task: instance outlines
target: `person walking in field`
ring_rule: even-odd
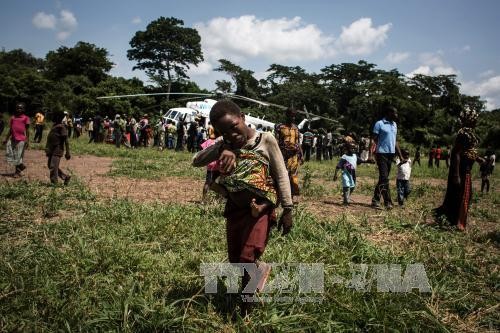
[[[299,171],[299,165],[303,163],[303,154],[299,142],[299,129],[294,123],[296,115],[296,110],[292,108],[288,108],[286,111],[286,123],[276,125],[275,130],[275,135],[287,169],[288,170],[290,185],[291,185],[293,200],[296,205],[298,202],[298,196],[300,195],[300,191],[298,175]]]
[[[396,163],[398,167],[397,172],[397,178],[396,182],[398,205],[403,206],[405,201],[408,197],[411,191],[410,181],[412,164],[409,151],[406,149],[402,149],[402,155],[405,160],[403,162],[396,158]]]
[[[56,114],[53,118],[54,124],[47,137],[45,152],[48,159],[47,164],[50,171],[50,180],[52,184],[58,184],[58,178],[60,178],[64,181],[64,185],[68,184],[71,178],[71,177],[63,172],[60,168],[60,161],[63,155],[64,155],[67,161],[71,158],[69,147],[69,142],[68,137],[69,133],[66,126],[62,123],[64,116],[63,114]]]
[[[472,196],[472,177],[471,173],[474,162],[482,163],[483,159],[479,157],[476,148],[479,141],[474,129],[477,121],[478,115],[477,111],[466,105],[460,114],[459,118],[461,125],[456,137],[454,145],[451,151],[451,158],[446,192],[444,200],[442,205],[434,210],[435,217],[439,221],[446,220],[452,225],[457,226],[458,230],[465,231],[467,224],[468,212]]]
[[[303,135],[302,145],[302,149],[304,156],[304,158],[306,162],[310,161],[312,145],[313,143],[314,135],[309,129],[307,126]]]
[[[25,115],[26,105],[23,101],[16,104],[15,114],[10,119],[10,129],[3,143],[7,144],[6,151],[7,162],[15,166],[15,170],[14,177],[20,177],[22,171],[26,169],[26,167],[23,162],[25,149],[27,149],[29,144],[29,127],[30,121],[29,117]]]
[[[392,209],[393,205],[390,193],[389,176],[394,156],[397,154],[401,161],[405,161],[401,154],[397,140],[397,122],[398,118],[397,109],[391,106],[387,106],[384,111],[385,115],[382,119],[376,122],[373,131],[371,147],[375,146],[376,157],[375,157],[378,168],[379,174],[378,182],[375,188],[372,200],[372,207],[376,208],[380,208],[380,202],[381,196],[384,200],[384,204],[387,209]]]
[[[485,156],[484,160],[485,161],[480,164],[481,187],[481,193],[484,193],[485,188],[486,189],[486,193],[488,193],[490,189],[490,183],[489,178],[492,173],[492,168],[493,168],[491,163],[492,161],[487,157],[489,156]]]
[[[415,153],[414,162],[416,165],[418,162],[419,168],[421,165],[421,160],[420,162],[421,156],[421,148],[419,145],[416,149]]]
[[[38,110],[34,117],[35,127],[35,134],[33,140],[34,143],[40,143],[41,141],[44,127],[45,117],[44,113],[42,110]]]
[[[346,143],[345,146],[346,153],[343,155],[341,157],[336,168],[333,179],[335,182],[337,179],[337,174],[340,169],[342,172],[342,181],[343,203],[346,206],[350,204],[350,197],[355,188],[356,184],[356,169],[358,164],[362,162],[354,151],[357,148],[354,142]]]
[[[442,155],[442,150],[440,146],[437,146],[435,152],[435,164],[436,168],[439,168],[440,164],[440,162]]]
[[[118,114],[117,114],[112,124],[113,132],[113,137],[115,145],[116,148],[120,148],[125,130],[126,124],[125,120],[121,118],[122,117]]]
[[[199,152],[193,157],[193,166],[205,166],[214,161],[219,161],[222,180],[218,183],[227,190],[227,200],[225,209],[227,245],[229,262],[234,263],[254,263],[257,271],[244,273],[242,284],[244,289],[253,276],[258,276],[257,291],[262,289],[270,271],[270,265],[260,261],[266,247],[270,230],[276,220],[275,209],[280,203],[283,208],[283,212],[278,224],[283,230],[283,234],[289,233],[292,226],[292,210],[293,206],[288,172],[276,139],[268,132],[259,133],[245,124],[245,116],[234,102],[227,100],[223,100],[216,103],[210,111],[210,120],[215,128],[222,136],[214,144]],[[242,316],[248,314],[251,304],[243,302],[241,306]]]
[[[434,163],[434,161],[436,150],[434,147],[430,147],[432,148],[429,148],[428,161],[428,167],[431,168],[433,167]]]

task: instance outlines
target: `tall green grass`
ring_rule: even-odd
[[[204,280],[199,274],[200,262],[226,262],[225,235],[221,204],[206,206],[200,205],[144,204],[118,199],[98,202],[82,183],[75,182],[70,187],[53,187],[40,183],[20,183],[0,185],[0,207],[3,218],[0,226],[0,331],[47,331],[267,331],[453,331],[463,323],[449,318],[465,318],[475,313],[481,314],[468,326],[485,330],[499,327],[498,313],[490,310],[497,304],[498,278],[498,257],[488,256],[492,240],[480,242],[472,236],[414,225],[398,212],[384,213],[381,225],[364,224],[363,217],[356,217],[347,212],[328,219],[317,219],[301,206],[294,212],[295,226],[292,233],[285,237],[273,232],[263,259],[269,262],[286,263],[323,263],[325,268],[325,290],[322,303],[276,302],[267,303],[255,310],[248,321],[235,316],[234,301],[227,298],[222,287],[217,295],[204,294]],[[351,263],[379,264],[383,263],[408,264],[417,262],[424,263],[433,293],[380,293],[374,288],[363,293],[335,282],[334,277],[350,278],[352,273],[349,267]],[[384,229],[413,240],[403,251],[380,246],[370,241],[370,235]]]

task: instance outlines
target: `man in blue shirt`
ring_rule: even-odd
[[[380,208],[380,198],[382,195],[386,209],[392,209],[393,205],[390,194],[389,177],[391,167],[395,154],[397,153],[401,162],[405,160],[402,156],[396,139],[397,133],[397,126],[396,121],[398,120],[397,109],[391,106],[387,106],[385,109],[385,117],[376,122],[372,132],[371,147],[370,152],[375,151],[376,155],[375,156],[378,167],[379,175],[379,179],[374,191],[374,194],[372,200],[372,206],[376,208]]]

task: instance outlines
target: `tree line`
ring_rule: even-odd
[[[113,65],[106,49],[87,42],[81,41],[70,47],[63,46],[50,52],[42,60],[21,49],[0,51],[0,105],[2,112],[12,112],[15,101],[22,100],[27,103],[29,112],[34,113],[38,109],[45,109],[47,113],[65,111],[88,118],[98,113],[111,116],[117,113],[125,115],[139,115],[145,112],[159,115],[158,110],[185,104],[179,96],[168,98],[163,97],[143,96],[130,99],[115,99],[97,100],[98,96],[166,92],[208,92],[189,79],[187,69],[203,61],[200,36],[195,29],[184,27],[181,19],[161,17],[148,25],[145,31],[138,31],[131,39],[127,57],[136,63],[135,69],[144,70],[151,82],[147,85],[137,78],[127,79],[109,75]],[[267,78],[256,80],[253,72],[225,59],[220,59],[216,71],[228,74],[228,80],[216,80],[215,85],[219,91],[228,92],[309,111],[339,121],[335,123],[324,120],[316,121],[313,126],[331,129],[338,133],[354,133],[367,136],[371,127],[378,118],[384,105],[391,104],[398,108],[400,117],[400,132],[403,140],[414,144],[431,145],[436,144],[445,145],[451,143],[458,126],[457,117],[463,106],[467,105],[483,111],[485,104],[479,96],[469,96],[460,92],[460,86],[455,75],[428,76],[419,74],[409,78],[396,69],[388,70],[379,69],[376,65],[363,60],[353,63],[332,64],[321,69],[319,73],[310,73],[299,66],[269,65]],[[483,147],[499,148],[500,142],[500,108],[491,112],[481,112],[478,125],[478,133]],[[244,111],[277,122],[283,120],[283,114],[277,109],[258,107],[249,103],[241,102]]]

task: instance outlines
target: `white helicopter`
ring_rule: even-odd
[[[187,123],[195,121],[202,124],[206,129],[208,125],[210,110],[217,101],[213,99],[207,98],[201,101],[191,101],[186,103],[186,107],[179,107],[170,109],[162,115],[162,119],[169,120],[176,125],[180,120]],[[251,98],[230,93],[215,92],[210,94],[200,93],[151,93],[141,94],[119,95],[97,97],[101,99],[128,98],[142,96],[177,95],[192,95],[196,98],[205,97],[229,98],[242,100],[255,103],[267,107],[275,107],[284,110],[288,108],[280,105],[257,100]],[[257,128],[268,129],[274,129],[275,123],[268,121],[263,118],[254,117],[249,114],[244,116],[247,125]],[[309,113],[304,105],[304,110],[296,110],[307,117],[298,124],[298,128],[302,129],[308,124],[314,121],[324,119],[337,124],[337,120]]]

